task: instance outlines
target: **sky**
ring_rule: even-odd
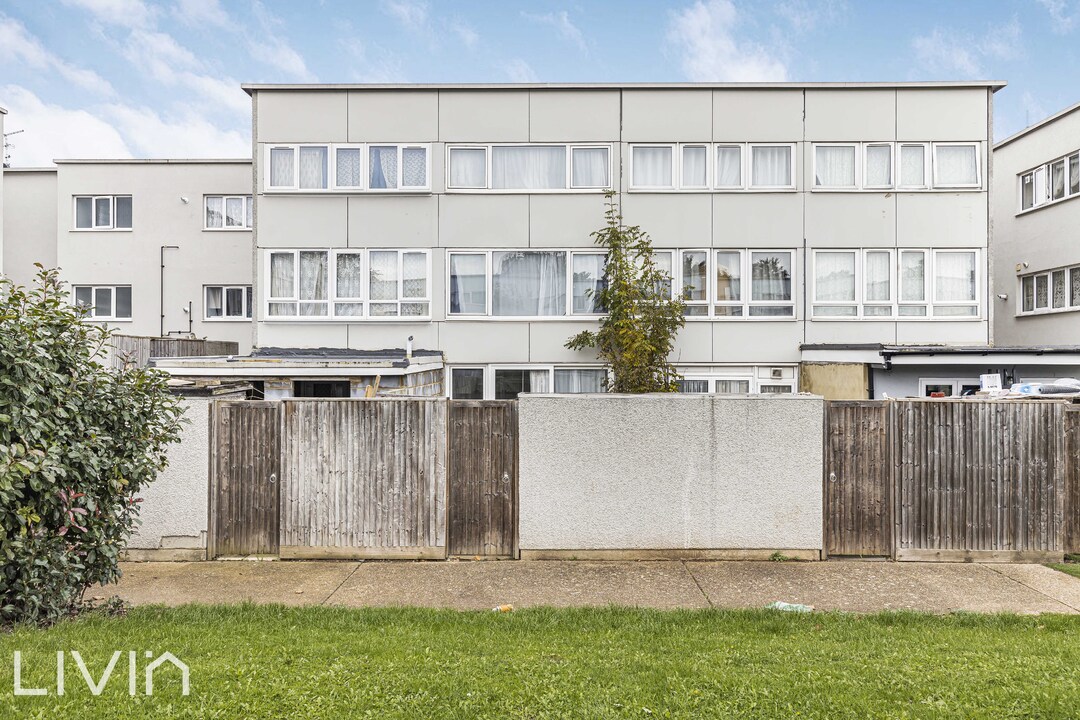
[[[4,131],[25,130],[6,139],[12,167],[44,166],[59,158],[174,157],[250,157],[250,101],[240,83],[834,81],[1001,80],[1010,84],[995,96],[995,136],[999,140],[1080,100],[1080,0],[570,0],[553,2],[497,0],[0,0],[0,106],[9,110]]]

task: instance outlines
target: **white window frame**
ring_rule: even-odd
[[[445,184],[446,192],[452,194],[596,194],[605,192],[614,187],[614,149],[611,143],[519,142],[496,142],[494,143],[448,143],[445,148]],[[518,189],[514,188],[493,188],[492,183],[492,150],[496,147],[563,147],[565,152],[564,183],[562,187],[552,188]],[[580,149],[606,149],[608,153],[607,186],[574,186],[572,172],[573,152]],[[467,187],[454,186],[451,182],[451,153],[455,150],[483,150],[485,154],[485,180],[483,186]]]
[[[400,322],[407,323],[432,321],[432,294],[433,286],[431,250],[423,248],[385,248],[381,247],[340,249],[314,248],[267,248],[263,250],[263,265],[266,293],[260,299],[264,321],[276,323],[308,323]],[[276,316],[270,314],[270,305],[280,303],[325,302],[321,301],[303,301],[299,299],[300,263],[299,256],[300,252],[324,252],[328,254],[327,300],[328,310],[326,316],[304,316],[300,315]],[[428,314],[415,316],[410,315],[374,316],[370,314],[370,256],[372,252],[397,252],[399,294],[397,300],[376,300],[377,304],[394,302],[399,305],[412,303],[427,303]],[[358,255],[362,255],[361,272],[363,276],[362,297],[337,297],[337,257],[341,255]],[[405,253],[419,253],[425,256],[426,296],[422,298],[405,298],[401,296],[403,257]],[[271,286],[271,256],[277,253],[283,254],[292,253],[294,260],[293,292],[291,297],[273,297],[268,293]],[[334,306],[338,303],[363,303],[363,315],[337,315]]]
[[[77,307],[88,307],[89,313],[82,319],[91,322],[113,322],[122,323],[133,322],[135,298],[132,286],[127,284],[115,285],[100,284],[96,285],[77,283],[71,283],[70,301]],[[93,299],[98,289],[107,289],[111,291],[112,295],[111,307],[113,312],[107,316],[93,315],[96,303],[89,306],[79,306],[76,299],[76,292],[77,288],[89,288]],[[116,290],[120,288],[127,288],[132,291],[131,304],[131,317],[116,317]]]
[[[745,191],[748,183],[747,162],[748,155],[746,143],[726,142],[716,142],[710,144],[709,162],[713,170],[710,176],[711,189],[717,192],[734,192]],[[740,158],[739,168],[740,178],[738,185],[720,185],[717,176],[719,169],[716,160],[717,151],[721,148],[738,148]]]
[[[681,170],[679,143],[631,143],[628,148],[627,165],[628,169],[627,186],[629,191],[664,192],[673,192],[678,190]],[[672,181],[670,185],[634,185],[634,156],[636,148],[670,148],[672,159],[671,177]]]
[[[811,181],[811,188],[813,192],[849,192],[861,189],[863,186],[861,181],[863,176],[862,169],[864,162],[860,143],[852,142],[819,142],[811,144],[811,164],[812,168]],[[841,148],[851,148],[853,156],[853,181],[851,185],[818,185],[817,180],[817,149],[830,147]]]
[[[812,252],[812,264],[808,273],[808,278],[811,284],[809,296],[810,300],[810,317],[815,320],[859,319],[862,314],[862,285],[864,276],[862,264],[862,254],[858,249],[848,248],[815,248]],[[851,301],[822,301],[817,299],[817,277],[816,270],[818,263],[818,256],[823,253],[837,254],[842,253],[852,255],[853,283],[854,294]],[[817,307],[854,308],[855,312],[851,315],[817,315]]]
[[[345,192],[361,192],[365,190],[368,180],[368,169],[369,161],[367,147],[362,143],[336,143],[331,146],[330,170],[329,185],[334,191]],[[358,185],[337,185],[337,156],[339,150],[359,150],[360,162],[360,181]]]
[[[253,216],[253,195],[220,195],[208,194],[203,196],[204,200],[203,207],[204,231],[215,232],[225,231],[230,232],[250,232],[253,226],[248,223],[248,218]],[[244,226],[227,226],[227,200],[241,198],[244,204]],[[214,197],[222,200],[222,227],[212,227],[207,224],[208,201]]]
[[[696,143],[692,142],[678,143],[678,177],[675,178],[678,189],[689,192],[710,192],[713,188],[713,163],[715,151],[715,144],[708,142]],[[687,148],[702,148],[705,152],[705,178],[702,185],[684,185],[683,180],[683,169],[684,153]]]
[[[933,176],[932,180],[934,189],[981,189],[983,173],[982,171],[981,142],[932,142],[933,166]],[[974,148],[975,154],[975,169],[976,177],[974,183],[944,184],[938,180],[938,149],[943,146],[961,146]]]
[[[72,232],[100,232],[104,231],[119,232],[130,232],[134,229],[130,227],[123,228],[116,226],[116,199],[121,197],[132,199],[132,226],[134,217],[133,196],[129,194],[121,194],[117,195],[72,195]],[[77,227],[78,220],[77,209],[78,199],[91,199],[91,226],[86,228]],[[97,225],[96,205],[99,200],[108,200],[110,208],[110,223],[106,225]]]
[[[885,141],[878,142],[874,141],[860,143],[862,156],[861,164],[857,156],[856,161],[862,172],[862,188],[869,191],[891,190],[897,186],[898,181],[897,160],[898,156],[897,143]],[[882,185],[871,185],[868,181],[868,174],[867,167],[869,154],[867,151],[872,147],[886,147],[889,151],[889,164],[890,174],[889,183]]]
[[[895,143],[894,161],[894,185],[898,191],[909,192],[928,191],[932,190],[932,153],[930,143],[914,141],[899,141]],[[901,169],[903,148],[907,146],[915,146],[923,148],[923,183],[918,185],[902,183],[902,174]]]
[[[683,272],[682,256],[684,252],[700,252],[706,254],[706,300],[694,301],[691,305],[697,307],[707,307],[707,313],[700,315],[684,315],[687,322],[711,321],[738,322],[756,321],[773,322],[787,322],[797,320],[798,268],[798,252],[792,248],[689,247],[671,250],[673,264],[672,268],[673,284],[676,296],[680,298],[686,285]],[[752,300],[752,257],[753,253],[787,253],[791,259],[791,300],[785,301]],[[740,301],[718,301],[716,290],[716,256],[718,252],[740,253]],[[750,315],[750,309],[754,307],[792,307],[791,315]],[[733,316],[716,314],[716,307],[742,307],[742,314]],[[664,247],[663,252],[670,251]]]
[[[1017,203],[1016,216],[1022,215],[1039,209],[1075,198],[1080,197],[1080,192],[1071,192],[1072,184],[1074,180],[1071,159],[1080,155],[1080,150],[1075,150],[1017,174]],[[1059,162],[1064,162],[1064,193],[1061,198],[1053,199],[1052,166]],[[1023,208],[1023,190],[1024,178],[1031,176],[1033,203],[1029,208]],[[1040,197],[1039,189],[1040,179],[1042,184],[1042,192]]]
[[[483,400],[495,400],[495,377],[496,371],[504,370],[521,371],[546,371],[548,375],[549,393],[554,393],[554,374],[556,370],[605,370],[604,366],[596,364],[558,363],[497,363],[493,364],[477,363],[461,363],[447,366],[446,398],[453,399],[453,369],[483,369]],[[611,380],[609,371],[607,379]]]
[[[423,193],[431,191],[431,148],[430,143],[374,142],[365,143],[364,160],[364,173],[362,180],[367,192],[380,194]],[[397,146],[397,187],[391,188],[374,188],[368,187],[370,180],[370,147]],[[404,186],[404,169],[403,158],[405,149],[423,149],[425,153],[425,176],[426,184],[422,186]]]
[[[1080,275],[1080,264],[1071,266],[1061,266],[1035,272],[1030,272],[1017,276],[1017,286],[1015,308],[1015,317],[1024,317],[1080,311],[1080,303],[1073,304],[1072,299],[1072,275]],[[1053,307],[1053,275],[1058,272],[1063,272],[1065,276],[1065,305],[1060,308]],[[1031,279],[1033,287],[1033,297],[1032,310],[1024,311],[1023,306],[1023,284],[1025,279]],[[1047,303],[1044,308],[1037,305],[1037,282],[1040,277],[1046,278],[1047,287]]]
[[[930,276],[931,290],[931,314],[938,319],[944,321],[960,321],[981,320],[983,307],[981,300],[983,289],[983,274],[985,270],[981,262],[982,254],[979,249],[969,248],[932,248],[931,253],[933,260]],[[937,297],[937,285],[936,280],[937,258],[940,253],[972,253],[974,257],[974,279],[975,283],[974,294],[974,301],[939,301]],[[947,307],[970,306],[975,308],[976,312],[971,315],[936,315],[935,311],[938,306]]]
[[[362,193],[387,194],[406,194],[431,193],[432,168],[431,143],[390,141],[384,142],[350,143],[267,143],[264,147],[265,166],[263,188],[266,193],[337,194]],[[371,146],[383,147],[392,146],[397,147],[397,188],[369,188],[369,155]],[[326,148],[328,154],[327,169],[327,188],[299,188],[300,149],[304,147],[317,147]],[[339,149],[360,149],[361,163],[361,184],[357,186],[337,186],[337,150]],[[418,148],[425,150],[425,174],[426,184],[422,186],[403,186],[403,150]],[[271,154],[274,149],[292,149],[294,161],[293,176],[291,185],[272,186]]]
[[[926,391],[927,386],[932,385],[948,385],[952,388],[951,393],[948,397],[956,397],[957,390],[962,388],[963,385],[974,385],[981,386],[981,380],[977,378],[919,378],[919,386],[918,397],[923,398],[927,398]]]
[[[747,143],[747,156],[745,184],[749,192],[765,192],[794,191],[798,184],[796,172],[796,153],[797,143],[769,142]],[[789,147],[790,177],[792,182],[788,185],[754,185],[753,178],[754,149],[759,147]]]
[[[777,366],[757,365],[746,365],[727,367],[714,365],[706,366],[677,366],[677,370],[684,380],[703,381],[709,382],[707,393],[687,393],[690,394],[730,394],[717,391],[717,382],[742,381],[749,385],[746,393],[732,393],[737,396],[760,394],[762,385],[781,385],[787,387],[792,394],[797,393],[798,383],[797,366],[785,364],[781,366],[792,371],[792,378],[773,379],[760,377],[764,368],[771,368]]]
[[[249,303],[249,292],[252,292],[252,285],[219,285],[209,284],[203,286],[203,320],[207,322],[252,322],[254,314],[254,294],[251,295],[251,302]],[[243,300],[243,312],[241,316],[229,316],[225,314],[227,305],[227,291],[240,289]],[[221,289],[222,295],[222,317],[211,317],[208,313],[208,291],[213,288]]]

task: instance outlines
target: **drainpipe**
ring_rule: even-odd
[[[159,298],[160,326],[159,337],[165,337],[164,322],[165,322],[164,303],[164,274],[165,270],[164,253],[166,249],[179,249],[179,246],[169,245],[162,245],[160,248],[160,262],[159,285]]]

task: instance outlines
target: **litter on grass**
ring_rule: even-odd
[[[814,610],[813,606],[803,604],[791,603],[780,601],[776,601],[766,606],[766,609],[771,609],[788,612],[810,613]]]

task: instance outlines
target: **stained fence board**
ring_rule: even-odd
[[[517,558],[517,402],[512,400],[478,401],[453,400],[449,404],[449,444],[448,555],[462,557]]]
[[[211,416],[211,487],[210,491],[211,557],[220,557],[279,554],[279,524],[280,424],[277,403],[248,401],[215,401]]]
[[[1065,415],[1066,437],[1065,482],[1063,548],[1065,553],[1080,554],[1080,404],[1067,407]]]
[[[441,398],[373,398],[369,399],[291,400],[282,401],[282,469],[280,526],[280,542],[282,557],[429,558],[446,556],[446,400]]]
[[[826,516],[826,556],[887,556],[891,554],[892,524],[886,403],[882,401],[832,401],[827,404],[825,428],[825,472],[824,485]]]

